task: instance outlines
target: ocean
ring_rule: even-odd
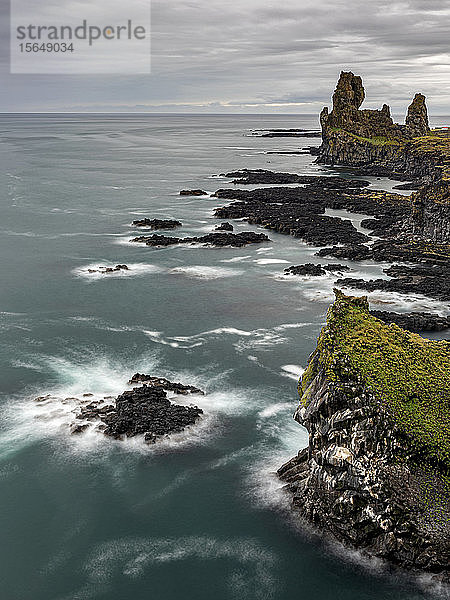
[[[376,565],[329,544],[292,521],[275,470],[307,444],[307,433],[291,418],[297,403],[296,383],[315,345],[333,294],[333,278],[285,277],[286,266],[318,261],[314,248],[288,236],[267,232],[272,242],[238,249],[194,246],[151,248],[129,242],[136,233],[130,222],[141,217],[182,220],[179,235],[199,236],[214,230],[213,208],[227,203],[207,196],[182,197],[179,190],[201,188],[209,193],[231,184],[222,174],[239,168],[259,168],[305,174],[347,173],[314,164],[311,155],[266,153],[318,145],[318,139],[268,138],[252,135],[254,130],[274,128],[318,128],[316,116],[274,115],[0,115],[0,319],[1,403],[0,432],[1,600],[176,600],[180,598],[228,600],[418,600],[428,597],[426,589],[405,578],[384,573]],[[120,394],[136,371],[198,386],[208,393],[194,400],[205,412],[200,425],[149,448],[139,439],[115,442],[96,432],[70,436],[76,398],[88,393],[100,398]],[[386,310],[448,310],[444,304],[421,297],[375,293],[368,295],[374,307]],[[353,263],[355,277],[382,276],[383,264]],[[125,263],[131,270],[101,276],[88,270]],[[389,190],[399,182],[370,178],[372,186]],[[353,220],[357,227],[364,215],[327,211]],[[234,231],[261,231],[238,220]],[[49,400],[37,404],[33,398],[50,394]]]

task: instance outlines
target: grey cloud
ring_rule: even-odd
[[[363,75],[368,95],[368,106],[376,106],[385,101],[391,102],[394,110],[404,111],[414,91],[419,90],[428,95],[431,111],[450,114],[450,70],[449,39],[450,6],[448,0],[317,0],[249,0],[225,3],[221,0],[154,0],[152,12],[152,75],[131,77],[9,76],[6,65],[7,45],[2,41],[0,110],[88,110],[90,106],[113,110],[125,110],[136,105],[138,110],[190,110],[209,111],[268,110],[314,112],[329,102],[339,71],[350,69]],[[109,6],[108,0],[95,0]],[[2,34],[5,30],[5,22],[2,18]],[[275,107],[281,103],[292,107]]]

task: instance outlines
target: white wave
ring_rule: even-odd
[[[285,483],[279,479],[276,472],[282,465],[296,455],[298,451],[308,445],[308,434],[306,430],[292,419],[296,406],[296,402],[287,402],[273,404],[259,413],[260,427],[265,433],[264,443],[259,444],[254,460],[247,465],[248,479],[248,494],[254,504],[264,507],[289,509],[291,504],[291,498],[284,489]]]
[[[290,329],[296,329],[311,325],[311,323],[289,323],[280,325],[270,329],[259,329],[248,331],[239,329],[232,327],[223,327],[206,331],[188,336],[164,336],[163,332],[144,330],[143,333],[149,337],[153,342],[177,348],[182,348],[187,349],[203,345],[213,340],[221,338],[225,336],[235,336],[243,339],[233,344],[238,352],[256,348],[260,349],[269,348],[274,345],[284,343],[287,338],[281,333]]]
[[[274,573],[278,562],[277,555],[254,538],[242,538],[220,539],[204,536],[192,536],[175,538],[120,538],[100,544],[93,549],[82,570],[86,578],[82,588],[67,596],[65,600],[85,599],[90,600],[113,591],[117,576],[127,577],[133,580],[143,577],[151,566],[189,560],[197,563],[205,570],[209,561],[223,561],[222,572],[231,594],[230,598],[253,598],[257,600],[273,600],[280,586]]]
[[[81,352],[71,360],[59,357],[36,355],[33,359],[38,367],[39,363],[53,374],[54,383],[43,389],[36,390],[11,402],[3,413],[5,428],[0,435],[0,459],[4,460],[21,449],[41,439],[57,439],[58,446],[72,453],[88,453],[99,456],[113,449],[151,454],[176,450],[183,447],[206,444],[221,431],[221,424],[225,415],[232,416],[253,412],[260,401],[250,390],[237,390],[228,382],[228,373],[218,372],[211,376],[210,368],[206,373],[172,372],[162,369],[154,355],[146,355],[135,361],[131,370],[127,362],[117,362],[104,358],[99,358],[96,352]],[[70,430],[72,424],[86,424],[86,421],[77,421],[77,415],[81,407],[92,402],[104,405],[114,404],[116,397],[129,387],[126,382],[135,371],[148,373],[193,385],[206,391],[205,395],[192,394],[188,396],[178,396],[172,393],[167,394],[176,404],[197,406],[205,412],[195,425],[186,428],[183,432],[162,438],[155,445],[149,446],[144,443],[143,435],[121,441],[106,438],[98,428],[102,421],[92,421],[89,428],[81,434],[71,435]]]
[[[294,380],[298,381],[300,377],[304,372],[304,368],[298,365],[283,365],[281,368],[284,373],[282,373],[283,375],[288,377]]]
[[[269,406],[264,409],[257,414],[261,418],[269,418],[282,412],[292,410],[293,406],[291,402],[286,402],[282,403],[276,403]]]
[[[178,274],[193,278],[210,280],[241,275],[244,272],[241,270],[223,267],[219,267],[196,265],[198,266],[186,266],[176,267],[168,271],[173,274]]]
[[[100,263],[94,263],[81,267],[76,268],[71,272],[76,276],[91,280],[102,280],[110,278],[126,278],[163,272],[165,270],[158,266],[152,264],[138,263],[134,263],[128,264],[128,270],[121,270],[110,272],[104,272],[105,267],[108,268],[115,268],[116,264],[105,262]]]
[[[289,324],[284,324],[268,329],[260,329],[252,331],[252,335],[247,339],[241,340],[234,345],[236,349],[239,353],[245,352],[249,350],[268,350],[273,346],[285,343],[288,339],[282,332],[291,329],[295,329],[305,327],[311,325],[311,323],[291,323]]]
[[[289,261],[281,259],[256,259],[258,260],[254,260],[254,262],[260,265],[279,264],[289,264]]]
[[[219,262],[226,263],[230,263],[243,262],[253,257],[251,255],[247,255],[245,256],[240,256],[229,259],[223,259]]]

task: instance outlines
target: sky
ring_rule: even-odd
[[[362,76],[366,90],[365,108],[375,108],[387,101],[395,114],[404,113],[415,92],[426,94],[430,112],[435,115],[450,115],[450,0],[227,0],[152,0],[151,45],[152,65],[150,74],[10,74],[9,34],[10,28],[9,0],[0,0],[0,112],[85,112],[260,113],[317,113],[330,99],[341,70],[350,70]],[[113,0],[33,0],[38,6],[58,6],[81,15],[93,3],[109,17]]]

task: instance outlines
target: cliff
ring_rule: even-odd
[[[411,214],[404,226],[404,233],[421,239],[444,243],[450,241],[450,139],[448,130],[430,130],[425,97],[421,94],[417,94],[409,107],[404,125],[394,123],[388,105],[384,105],[381,110],[360,110],[366,94],[360,78],[352,73],[342,72],[333,97],[333,108],[331,112],[324,108],[320,117],[322,129],[322,144],[319,151],[318,162],[333,165],[346,165],[363,169],[365,173],[415,179],[420,181],[420,189],[412,197]]]
[[[300,515],[344,543],[403,567],[430,571],[447,581],[450,552],[450,343],[429,341],[393,325],[386,325],[369,314],[367,299],[348,297],[337,291],[337,296],[299,386],[300,402],[294,418],[309,431],[309,446],[279,470],[280,477],[287,482],[293,498],[293,505]]]

